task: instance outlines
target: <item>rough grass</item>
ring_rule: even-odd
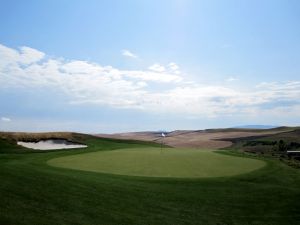
[[[75,133],[69,132],[51,132],[37,133],[17,132],[0,132],[0,137],[3,139],[8,139],[18,141],[37,141],[45,139],[62,139],[73,140],[76,135],[80,135]]]
[[[207,150],[178,149],[166,148],[161,149],[159,148],[135,148],[131,149],[126,149],[111,151],[104,151],[88,153],[84,154],[67,156],[53,159],[47,162],[49,165],[66,168],[97,172],[134,176],[161,177],[193,178],[198,177],[216,177],[231,176],[249,172],[260,168],[264,166],[265,162],[255,159],[243,158],[226,155]]]
[[[62,224],[150,224],[179,225],[183,224],[228,225],[267,225],[300,224],[300,174],[298,170],[289,167],[277,161],[268,160],[266,167],[248,174],[225,178],[189,179],[174,179],[130,177],[105,174],[51,167],[45,163],[50,159],[69,155],[80,154],[90,151],[97,151],[113,149],[151,146],[150,144],[102,139],[94,139],[89,137],[84,140],[90,147],[85,150],[72,150],[52,152],[16,154],[0,154],[0,224],[11,225],[24,225],[41,224],[45,225]],[[7,147],[1,143],[0,149]]]

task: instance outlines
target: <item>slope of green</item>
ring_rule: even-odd
[[[12,140],[8,140],[0,138],[0,153],[21,153],[27,150],[23,147],[16,144],[16,142]]]
[[[68,156],[52,159],[47,163],[53,166],[97,172],[134,176],[161,177],[193,178],[197,177],[217,177],[230,176],[250,172],[264,166],[265,162],[253,159],[236,157],[216,153],[212,151],[206,150],[180,149],[164,148],[161,152],[161,148],[134,148],[132,149],[126,149],[110,151],[104,151],[88,153],[77,155]]]
[[[18,154],[0,154],[0,224],[11,225],[23,225],[41,224],[46,225],[63,224],[149,224],[153,225],[157,224],[172,225],[188,224],[223,225],[227,224],[238,225],[255,225],[262,224],[267,225],[300,224],[300,174],[298,170],[289,167],[277,161],[267,160],[267,166],[249,173],[237,176],[224,178],[184,179],[135,177],[112,175],[54,167],[47,165],[47,161],[59,157],[109,149],[154,147],[149,143],[106,140],[86,137],[84,142],[91,146],[84,150],[71,150],[51,152]]]

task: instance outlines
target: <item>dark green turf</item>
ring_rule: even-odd
[[[222,178],[192,179],[180,179],[144,178],[109,175],[51,167],[45,163],[52,158],[98,150],[137,147],[142,147],[148,144],[122,141],[116,143],[112,140],[85,138],[85,142],[90,144],[91,148],[87,150],[61,151],[42,153],[12,154],[0,154],[0,225],[21,224],[35,225],[44,224],[107,224],[168,224],[172,225],[187,224],[219,225],[224,224],[249,225],[275,225],[279,224],[294,225],[300,224],[300,174],[298,170],[289,167],[277,161],[267,161],[267,166],[251,173],[234,177]]]

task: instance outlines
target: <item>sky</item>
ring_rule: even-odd
[[[75,0],[30,0],[26,1],[0,0],[0,131],[72,131],[92,133],[112,133],[129,131],[195,129],[230,127],[252,124],[262,124],[295,126],[300,125],[300,2],[296,0],[193,0],[142,0]]]

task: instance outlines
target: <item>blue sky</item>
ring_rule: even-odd
[[[250,124],[300,125],[300,28],[300,1],[195,1],[188,0],[160,1],[65,1],[8,1],[0,0],[0,130],[46,131],[51,130],[69,130],[87,132],[115,132],[145,130],[199,129],[215,127],[227,127]]]

